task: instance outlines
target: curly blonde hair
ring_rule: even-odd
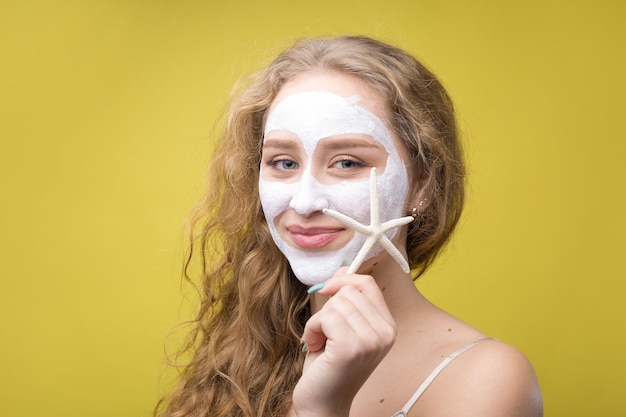
[[[309,314],[305,287],[295,279],[287,261],[274,244],[265,221],[258,195],[258,180],[264,119],[267,111],[281,87],[299,74],[316,69],[336,71],[358,77],[385,97],[388,120],[397,137],[406,145],[410,156],[408,168],[428,202],[408,232],[407,247],[409,260],[415,280],[427,269],[448,240],[460,217],[464,199],[464,168],[452,103],[443,86],[432,73],[405,51],[371,38],[354,36],[302,40],[282,53],[265,69],[255,75],[247,87],[234,97],[209,170],[210,187],[191,217],[190,249],[184,273],[189,279],[191,265],[197,257],[201,263],[201,307],[196,317],[187,349],[192,351],[192,358],[182,371],[178,387],[160,402],[155,413],[165,417],[258,417],[285,416],[291,405],[291,393],[301,374],[303,359],[298,343]]]

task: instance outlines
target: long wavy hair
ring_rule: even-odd
[[[186,350],[191,353],[191,360],[182,370],[178,387],[160,402],[154,414],[166,417],[256,417],[285,416],[291,405],[291,393],[301,374],[303,359],[299,344],[304,325],[310,314],[305,288],[295,279],[287,261],[272,241],[258,196],[258,182],[264,119],[273,100],[283,85],[300,74],[317,69],[336,71],[357,77],[374,89],[386,100],[385,106],[390,126],[407,147],[410,156],[409,169],[427,203],[407,234],[407,251],[414,279],[420,276],[431,264],[448,239],[459,219],[464,201],[464,168],[452,103],[440,81],[411,55],[391,45],[366,37],[347,36],[341,37],[302,40],[276,57],[267,68],[254,75],[247,86],[234,95],[214,151],[209,171],[209,186],[205,196],[190,218],[190,247],[185,269],[186,278],[193,280],[192,266],[199,260],[201,301]]]

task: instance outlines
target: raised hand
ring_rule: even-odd
[[[302,376],[295,389],[293,397],[293,410],[298,417],[313,417],[348,416],[352,400],[360,388],[391,348],[396,338],[396,326],[379,287],[371,276],[346,273],[346,268],[341,268],[316,295],[330,297],[321,309],[310,318],[306,325],[302,339],[308,350]]]

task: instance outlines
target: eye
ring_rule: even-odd
[[[268,162],[267,165],[271,166],[279,170],[293,170],[299,168],[299,164],[296,162],[292,160],[288,159],[273,159]]]
[[[330,166],[334,168],[345,169],[356,169],[368,166],[367,164],[356,158],[349,156],[339,156],[331,162]]]

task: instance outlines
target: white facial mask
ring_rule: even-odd
[[[274,129],[292,132],[301,141],[306,154],[306,161],[301,161],[302,171],[297,182],[270,181],[263,179],[263,163],[259,185],[260,197],[265,216],[274,241],[287,258],[297,278],[306,285],[321,283],[329,279],[346,259],[353,260],[367,238],[356,232],[352,239],[338,251],[308,251],[293,247],[280,236],[275,225],[275,218],[291,208],[302,216],[327,208],[340,212],[364,224],[370,223],[369,179],[344,181],[333,184],[321,184],[311,173],[312,160],[318,144],[324,138],[350,133],[368,135],[383,146],[388,155],[383,174],[377,178],[380,202],[380,218],[382,222],[401,217],[408,192],[408,177],[406,169],[394,144],[392,135],[381,120],[373,114],[357,105],[358,97],[348,99],[328,92],[311,91],[293,94],[283,99],[270,113],[266,123],[265,136]],[[365,259],[370,259],[382,250],[377,244]],[[392,240],[396,233],[396,228],[385,234]]]

